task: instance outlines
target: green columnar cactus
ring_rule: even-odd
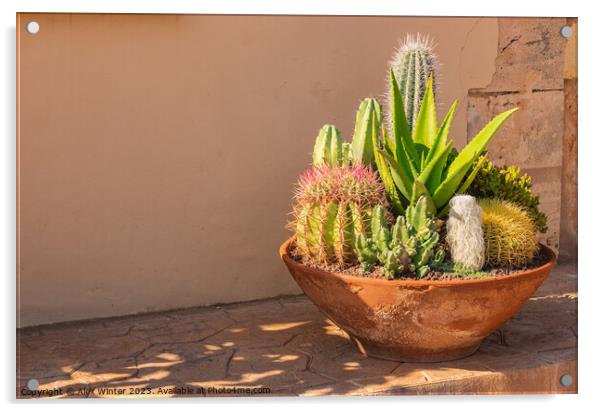
[[[325,164],[331,166],[339,166],[342,164],[343,156],[343,142],[338,129],[332,125],[326,125],[321,128],[316,139],[313,154],[313,165],[319,166]]]
[[[355,127],[351,143],[351,147],[352,159],[354,163],[369,165],[373,165],[374,161],[374,142],[378,142],[382,121],[382,110],[380,104],[373,98],[366,98],[361,103],[357,112]]]
[[[382,265],[384,274],[387,279],[394,279],[398,273],[414,274],[418,279],[424,277],[430,270],[429,264],[440,263],[444,257],[443,249],[437,247],[439,238],[432,216],[428,215],[426,200],[423,196],[415,205],[407,208],[405,216],[398,216],[395,225],[389,230],[385,216],[385,210],[380,206],[376,206],[372,212],[370,228],[372,238],[368,239],[363,235],[356,237],[355,250],[362,270],[368,272],[372,270],[377,262]]]
[[[418,116],[420,108],[426,89],[429,77],[433,75],[435,86],[436,84],[439,64],[437,56],[433,51],[433,42],[428,36],[424,37],[419,34],[415,36],[408,35],[403,43],[396,52],[391,60],[390,67],[398,81],[398,86],[400,90],[402,99],[410,130],[412,130]],[[392,113],[391,107],[393,102],[389,102],[387,113]]]
[[[369,165],[375,167],[374,160],[374,144],[379,141],[379,135],[382,123],[382,110],[380,105],[374,98],[366,98],[361,102],[356,115],[356,122],[351,143],[344,142],[341,138],[339,130],[333,125],[327,125],[323,126],[318,135],[315,142],[312,161],[314,166],[326,165],[331,166],[346,166],[350,164],[360,164]]]
[[[322,165],[313,167],[302,175],[298,184],[293,212],[294,219],[291,223],[291,229],[295,232],[297,250],[305,261],[317,264],[334,264],[341,267],[357,261],[354,251],[354,244],[358,235],[362,233],[369,237],[369,224],[373,207],[377,205],[388,207],[383,185],[376,174],[369,166],[355,165],[342,167]]]

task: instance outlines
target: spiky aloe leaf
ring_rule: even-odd
[[[482,129],[463,149],[449,167],[445,179],[434,192],[433,199],[437,208],[443,208],[449,201],[456,192],[468,170],[473,163],[486,147],[498,129],[508,117],[519,108],[515,108],[504,112],[497,116]]]
[[[407,200],[411,200],[412,187],[413,183],[413,179],[405,173],[406,172],[400,163],[399,163],[389,154],[384,151],[378,150],[377,151],[379,154],[386,162],[389,168],[389,172],[396,187]]]
[[[426,90],[415,125],[413,129],[413,141],[417,144],[422,145],[427,148],[431,148],[435,141],[437,134],[438,128],[434,94],[433,89],[433,83],[432,74],[430,74]]]
[[[449,133],[450,128],[458,102],[456,99],[439,128],[436,140],[427,157],[427,163],[442,152],[446,150],[447,137]],[[430,193],[433,193],[441,182],[441,177],[447,161],[448,154],[451,149],[451,144],[447,152],[440,159],[433,168],[428,179],[425,183]]]
[[[340,166],[342,158],[342,148],[343,142],[339,130],[333,125],[324,125],[319,132],[315,142],[313,154],[313,165],[319,165],[326,164],[332,166]]]
[[[404,106],[395,76],[392,68],[390,71],[390,82],[392,101],[392,128],[395,146],[395,155],[397,160],[403,155],[410,161],[413,163],[414,168],[418,167],[419,156],[413,143],[411,131],[408,124],[404,110]]]
[[[399,193],[397,189],[397,186],[387,162],[380,149],[380,142],[379,135],[373,130],[372,136],[374,152],[374,157],[377,169],[384,184],[387,196],[392,205],[395,212],[398,213],[402,213],[404,208],[402,199],[399,197]],[[381,125],[383,140],[385,141],[385,145],[384,149],[385,153],[395,149],[391,147],[393,144],[389,138],[383,125]]]
[[[375,161],[380,177],[383,182],[387,196],[397,214],[402,213],[404,209],[402,200],[399,195],[397,187],[393,179],[390,168],[381,151],[377,149],[374,154],[375,156]]]
[[[431,160],[435,156],[441,152],[447,143],[447,137],[449,133],[450,128],[455,112],[459,100],[455,100],[438,129],[436,138],[433,145],[429,151],[427,157],[427,162]]]
[[[486,163],[486,156],[482,156],[479,160],[469,175],[464,181],[461,186],[456,192],[456,194],[464,194],[468,189],[471,183],[473,182],[482,166]],[[448,213],[450,207],[448,202],[448,204],[437,212],[437,217],[442,218]]]
[[[453,173],[462,168],[463,165],[471,162],[469,161],[475,157],[475,153],[478,156],[485,148],[499,128],[509,116],[518,110],[518,108],[513,108],[498,115],[487,124],[464,148],[453,161],[449,168],[448,175]]]
[[[481,156],[478,161],[469,175],[464,181],[461,186],[456,192],[456,194],[464,194],[468,189],[476,177],[479,171],[483,166],[486,162],[487,159],[486,156]],[[437,217],[444,217],[448,213],[449,209],[449,203],[437,213]]]
[[[487,157],[485,156],[480,157],[480,158],[475,166],[460,188],[459,188],[457,192],[458,194],[462,194],[466,192],[471,184],[473,182],[477,175],[479,171],[483,166],[486,163]]]
[[[451,140],[434,158],[429,161],[427,160],[425,166],[417,180],[426,185],[433,171],[436,167],[440,167],[444,157],[446,158],[450,151],[453,143]]]
[[[396,145],[395,143],[389,136],[384,125],[381,125],[381,132],[383,137],[382,140],[384,144],[382,146],[387,152],[393,155],[395,154],[396,150]],[[378,148],[382,145],[377,144],[373,147]]]
[[[377,168],[385,186],[386,193],[393,206],[394,210],[398,213],[403,213],[403,200],[400,198],[398,190],[398,185],[403,185],[400,177],[390,167],[386,158],[393,159],[392,149],[394,151],[393,143],[389,138],[383,125],[381,125],[383,139],[385,142],[385,147],[381,151],[377,133],[373,133],[373,145],[375,149],[374,155]],[[402,188],[402,195],[405,195]]]
[[[413,179],[417,177],[417,172],[413,162],[410,158],[404,147],[399,148],[396,143],[392,143],[389,147],[385,146],[386,152],[402,169],[407,177]],[[384,126],[382,128],[382,133],[384,137],[385,142],[390,141],[388,134]]]

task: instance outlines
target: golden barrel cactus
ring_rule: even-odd
[[[482,210],[482,223],[485,246],[485,259],[487,264],[494,267],[522,267],[532,260],[539,248],[537,237],[537,230],[527,211],[521,207],[511,202],[497,199],[483,199],[478,202]]]

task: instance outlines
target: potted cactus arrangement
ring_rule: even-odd
[[[301,175],[297,183],[290,226],[293,236],[280,247],[280,255],[294,278],[308,297],[336,324],[346,332],[363,354],[393,360],[435,362],[465,357],[477,350],[481,341],[515,314],[548,276],[557,259],[550,249],[538,243],[537,234],[546,230],[546,216],[538,209],[539,199],[531,192],[531,179],[516,167],[498,167],[487,160],[487,148],[496,132],[517,109],[511,109],[496,116],[460,150],[455,149],[449,135],[457,103],[453,104],[441,121],[437,118],[435,93],[439,65],[429,40],[409,37],[393,57],[389,72],[388,97],[384,111],[377,99],[367,98],[360,103],[351,142],[344,142],[338,129],[332,125],[322,126],[315,141],[311,167]]]

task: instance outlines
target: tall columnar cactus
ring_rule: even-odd
[[[486,263],[495,267],[503,266],[520,267],[532,260],[539,247],[537,239],[537,230],[532,220],[525,209],[511,202],[497,199],[483,199],[478,202],[482,210],[482,223],[486,252]]]
[[[341,266],[358,261],[353,249],[356,238],[361,232],[369,236],[369,224],[373,207],[377,205],[388,207],[383,185],[376,173],[369,166],[355,165],[341,167],[322,165],[311,168],[300,177],[297,188],[291,226],[295,233],[297,250],[306,261],[318,264],[334,264]]]
[[[422,197],[414,206],[407,207],[405,216],[398,216],[394,226],[390,230],[385,217],[385,210],[380,206],[376,206],[372,213],[370,228],[371,238],[367,238],[365,234],[361,233],[357,236],[355,244],[355,252],[360,262],[361,269],[366,272],[371,271],[376,263],[381,263],[386,278],[394,279],[396,275],[401,273],[412,274],[419,278],[424,277],[430,270],[429,264],[440,263],[444,257],[444,251],[438,247],[439,237],[432,217],[427,210],[426,198]]]
[[[446,240],[450,249],[452,261],[467,269],[478,271],[482,268],[485,262],[485,248],[481,218],[482,212],[476,200],[473,196],[465,195],[456,195],[449,201],[449,213],[447,223],[447,231]]]
[[[422,36],[418,34],[415,36],[407,35],[404,41],[396,51],[390,63],[390,68],[393,72],[397,80],[401,95],[410,130],[412,130],[417,119],[425,92],[429,76],[433,76],[435,85],[436,85],[439,65],[438,59],[433,50],[433,41],[427,36]],[[387,113],[392,114],[392,102],[388,101]]]

